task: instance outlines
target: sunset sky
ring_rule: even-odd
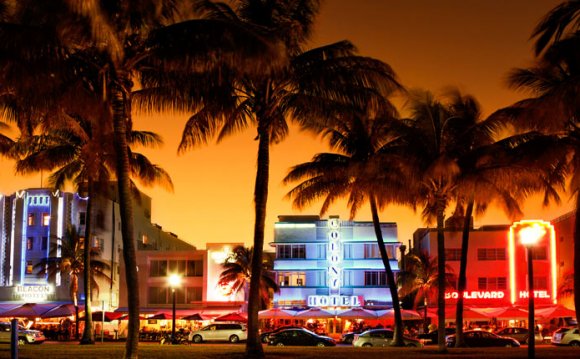
[[[560,1],[548,0],[327,0],[323,3],[311,47],[347,39],[357,46],[361,55],[377,58],[393,66],[403,85],[411,88],[420,87],[437,92],[450,85],[455,86],[479,99],[486,115],[497,109],[511,104],[525,96],[505,87],[505,76],[511,68],[527,66],[532,60],[530,33],[540,18]],[[187,115],[167,115],[147,116],[137,115],[134,128],[158,132],[166,141],[162,149],[146,152],[152,160],[167,170],[173,178],[175,191],[170,193],[162,189],[143,188],[152,198],[152,221],[202,249],[207,242],[239,242],[252,243],[254,215],[252,198],[256,166],[257,146],[254,129],[230,138],[217,145],[213,144],[177,156],[177,147]],[[282,185],[281,181],[290,166],[310,160],[313,154],[329,150],[319,139],[293,129],[286,141],[271,150],[271,168],[266,235],[266,243],[273,241],[273,224],[280,214],[317,214],[321,206],[317,205],[300,212],[296,211],[284,197],[290,188]],[[419,215],[406,208],[390,207],[381,214],[381,221],[398,223],[400,241],[407,242],[416,228],[425,226]],[[40,186],[40,176],[14,177],[12,163],[0,158],[0,192],[7,194],[19,189]],[[541,209],[537,198],[527,201],[524,208],[525,218],[550,220],[569,211],[573,206],[565,194],[562,205]],[[507,218],[492,208],[486,216],[475,219],[475,225],[510,223]],[[336,204],[329,213],[348,219],[348,211],[344,204]],[[355,220],[370,220],[370,209],[362,208]]]

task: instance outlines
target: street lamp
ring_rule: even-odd
[[[181,282],[181,276],[177,274],[171,274],[168,279],[169,285],[172,291],[172,327],[171,342],[172,344],[176,344],[175,336],[176,316],[176,295],[175,293],[176,287],[180,286]]]
[[[518,235],[521,243],[526,247],[528,260],[528,329],[529,333],[528,340],[528,358],[535,358],[535,345],[534,300],[533,271],[533,258],[532,249],[542,238],[546,233],[546,228],[539,223],[533,222],[519,229]]]

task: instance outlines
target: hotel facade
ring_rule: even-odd
[[[391,307],[392,302],[391,295],[387,287],[385,271],[381,258],[372,222],[362,222],[343,220],[336,216],[331,216],[327,219],[322,219],[318,216],[280,216],[274,227],[274,241],[270,245],[275,248],[274,270],[280,291],[274,294],[273,307],[301,309],[316,308],[346,309],[356,307]],[[381,223],[380,225],[391,266],[394,272],[398,271],[398,255],[401,244],[397,239],[397,227],[395,223]]]

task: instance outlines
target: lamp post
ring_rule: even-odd
[[[521,244],[526,247],[528,260],[528,329],[529,333],[528,340],[528,358],[535,358],[535,347],[534,298],[533,273],[533,256],[532,249],[546,233],[546,229],[538,223],[533,223],[520,229],[518,233]]]
[[[172,291],[172,327],[171,342],[172,344],[176,344],[175,336],[176,316],[176,295],[175,291],[178,286],[180,285],[181,281],[181,277],[177,274],[171,274],[168,279],[169,285]]]

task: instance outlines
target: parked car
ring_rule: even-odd
[[[41,331],[27,329],[20,325],[18,327],[18,344],[39,344],[43,343],[46,339],[44,335]],[[12,328],[10,322],[0,322],[0,343],[11,343],[11,334]]]
[[[295,329],[285,329],[273,334],[269,335],[269,345],[276,346],[316,346],[318,347],[335,346],[336,342],[331,337],[322,336],[303,328],[297,328]]]
[[[355,336],[356,335],[361,333],[361,331],[357,331],[355,332],[350,332],[344,333],[342,334],[340,342],[344,344],[352,344]]]
[[[529,344],[529,332],[528,328],[514,327],[507,327],[509,328],[504,328],[497,331],[494,333],[500,336],[504,336],[513,338],[517,340],[521,343]],[[539,343],[543,342],[543,337],[539,331],[536,331],[535,336],[535,343]]]
[[[556,345],[568,345],[578,347],[580,346],[580,333],[577,327],[566,327],[564,328],[560,328],[553,333],[551,340],[551,344]]]
[[[520,342],[513,338],[501,336],[493,333],[481,330],[470,330],[464,332],[464,339],[466,346],[471,347],[520,347]],[[446,343],[447,347],[454,347],[456,340],[456,335],[454,334],[446,337]]]
[[[270,331],[264,332],[260,334],[260,338],[262,343],[269,343],[269,335],[274,334],[286,329],[300,329],[303,327],[295,326],[282,326],[280,327]]]
[[[423,344],[427,345],[430,344],[438,344],[438,330],[436,329],[428,333],[419,334],[418,339],[423,342]],[[456,329],[451,327],[447,328],[445,328],[445,336],[451,335],[456,333]]]
[[[364,332],[360,334],[355,334],[354,339],[352,343],[354,347],[381,347],[388,346],[392,345],[394,333],[392,330],[386,329],[372,329]],[[406,346],[411,347],[423,347],[423,344],[418,340],[406,337],[403,337],[403,340]]]
[[[247,340],[247,328],[245,324],[235,323],[214,323],[196,331],[192,331],[189,335],[189,341],[195,343],[201,343],[205,341],[228,341],[232,343],[238,343],[236,342]]]

